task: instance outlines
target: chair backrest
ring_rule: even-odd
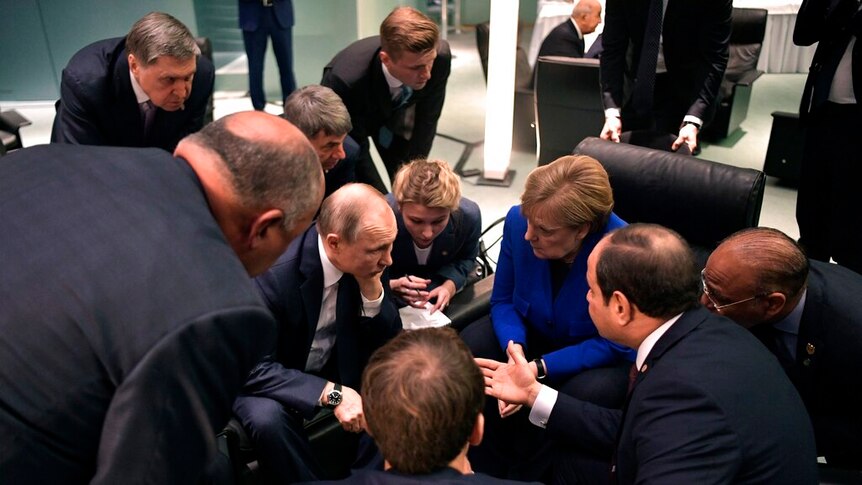
[[[599,135],[604,123],[604,112],[602,104],[598,60],[550,56],[542,56],[537,59],[535,94],[536,106],[536,119],[539,148],[539,165],[544,165],[563,155],[570,154],[575,146],[586,137]]]
[[[729,55],[728,64],[723,78],[721,98],[728,98],[731,94],[732,86],[745,76],[750,71],[756,70],[761,52],[765,34],[767,15],[767,9],[733,8],[732,17],[732,28],[729,45]]]
[[[702,262],[721,240],[738,230],[758,226],[766,176],[759,170],[736,167],[683,155],[631,145],[614,143],[590,136],[575,148],[575,153],[591,156],[599,161],[608,172],[615,199],[615,213],[628,222],[646,222],[660,224],[676,231],[694,248]]]
[[[488,56],[489,50],[490,28],[490,22],[484,22],[476,25],[476,41],[483,73],[486,81],[487,81],[488,69]]]
[[[533,90],[533,71],[529,64],[526,52],[519,45],[516,49],[516,66],[515,89]],[[484,22],[476,25],[476,42],[481,64],[486,82],[488,75],[488,67],[490,30],[490,26],[489,22]]]

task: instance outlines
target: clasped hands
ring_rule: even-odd
[[[474,359],[481,370],[484,378],[486,394],[498,399],[498,407],[501,417],[505,418],[515,413],[525,405],[532,407],[541,388],[536,376],[538,372],[534,363],[527,361],[522,345],[509,341],[507,348],[508,363],[503,363],[490,359],[478,358]]]
[[[445,309],[456,291],[455,284],[450,280],[446,280],[444,283],[428,292],[427,288],[431,280],[409,275],[399,278],[390,280],[390,287],[395,294],[409,305],[416,308],[424,308],[429,301],[436,298],[436,301],[430,310],[430,313]]]

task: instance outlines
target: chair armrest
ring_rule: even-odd
[[[759,70],[752,70],[745,73],[735,84],[738,86],[744,86],[748,87],[752,85],[754,81],[758,79],[764,72]]]
[[[490,313],[490,299],[493,288],[494,274],[492,274],[487,277],[480,280],[475,283],[464,288],[452,298],[449,305],[444,312],[452,322],[450,326],[459,331],[474,321]]]
[[[0,126],[3,126],[16,133],[21,127],[31,125],[31,121],[23,116],[15,110],[10,110],[8,111],[0,112]]]

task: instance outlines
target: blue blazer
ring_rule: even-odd
[[[548,437],[586,449],[616,454],[616,484],[649,483],[674,484],[726,483],[743,484],[818,484],[815,447],[811,427],[802,402],[775,358],[742,327],[701,307],[686,312],[660,337],[646,357],[624,410],[603,408],[560,392],[547,422]]]
[[[327,381],[323,378],[304,372],[305,366],[317,326],[323,294],[323,271],[318,250],[318,232],[315,224],[291,243],[287,250],[267,272],[257,277],[255,281],[266,304],[278,322],[278,336],[274,355],[260,363],[252,372],[243,391],[244,395],[271,398],[308,418],[313,416],[321,393]],[[386,293],[379,314],[373,318],[361,317],[360,312],[362,303],[358,283],[351,275],[345,274],[339,283],[336,311],[337,336],[332,357],[337,356],[339,382],[358,391],[362,372],[372,352],[401,331],[401,321],[397,308],[388,291],[388,285],[382,285]]]
[[[203,128],[206,109],[214,86],[214,68],[212,63],[203,56],[199,56],[191,93],[185,104],[185,109],[171,112],[157,108],[154,122],[148,137],[144,138],[144,128],[139,106],[131,84],[125,38],[113,38],[96,42],[78,51],[71,59],[62,74],[61,93],[50,142],[90,145],[104,145],[134,147],[157,147],[172,152],[182,138]]]
[[[597,243],[608,232],[627,224],[612,213],[605,227],[586,238],[556,299],[552,299],[551,279],[549,261],[536,258],[530,245],[524,238],[528,223],[520,211],[520,206],[513,206],[507,214],[491,300],[491,315],[494,329],[501,347],[505,349],[510,339],[528,348],[527,327],[560,344],[559,349],[543,356],[549,376],[553,378],[568,376],[589,369],[609,365],[623,358],[634,361],[635,351],[606,340],[600,336],[588,313],[586,271],[587,258]]]
[[[398,229],[398,233],[393,245],[391,256],[393,261],[389,271],[391,280],[409,274],[432,280],[431,288],[436,287],[448,280],[453,280],[458,291],[464,287],[469,273],[475,266],[478,253],[481,228],[481,215],[479,207],[475,202],[462,197],[457,211],[453,212],[446,227],[435,239],[426,265],[418,265],[412,238],[404,224],[403,217],[392,194],[387,194],[386,198],[396,217]]]
[[[283,28],[292,27],[294,24],[294,12],[292,0],[273,0],[272,7],[265,7],[260,0],[239,0],[239,20],[240,28],[245,31],[255,31],[259,28],[261,21],[261,17],[266,13],[267,9],[271,9],[277,22],[279,27]]]

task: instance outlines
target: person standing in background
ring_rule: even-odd
[[[243,33],[243,40],[248,60],[249,82],[249,90],[254,110],[263,110],[266,104],[266,99],[263,83],[263,72],[268,38],[272,38],[272,44],[279,71],[282,93],[280,99],[284,99],[297,88],[293,69],[292,28],[294,24],[294,13],[292,0],[239,0],[239,23]]]

